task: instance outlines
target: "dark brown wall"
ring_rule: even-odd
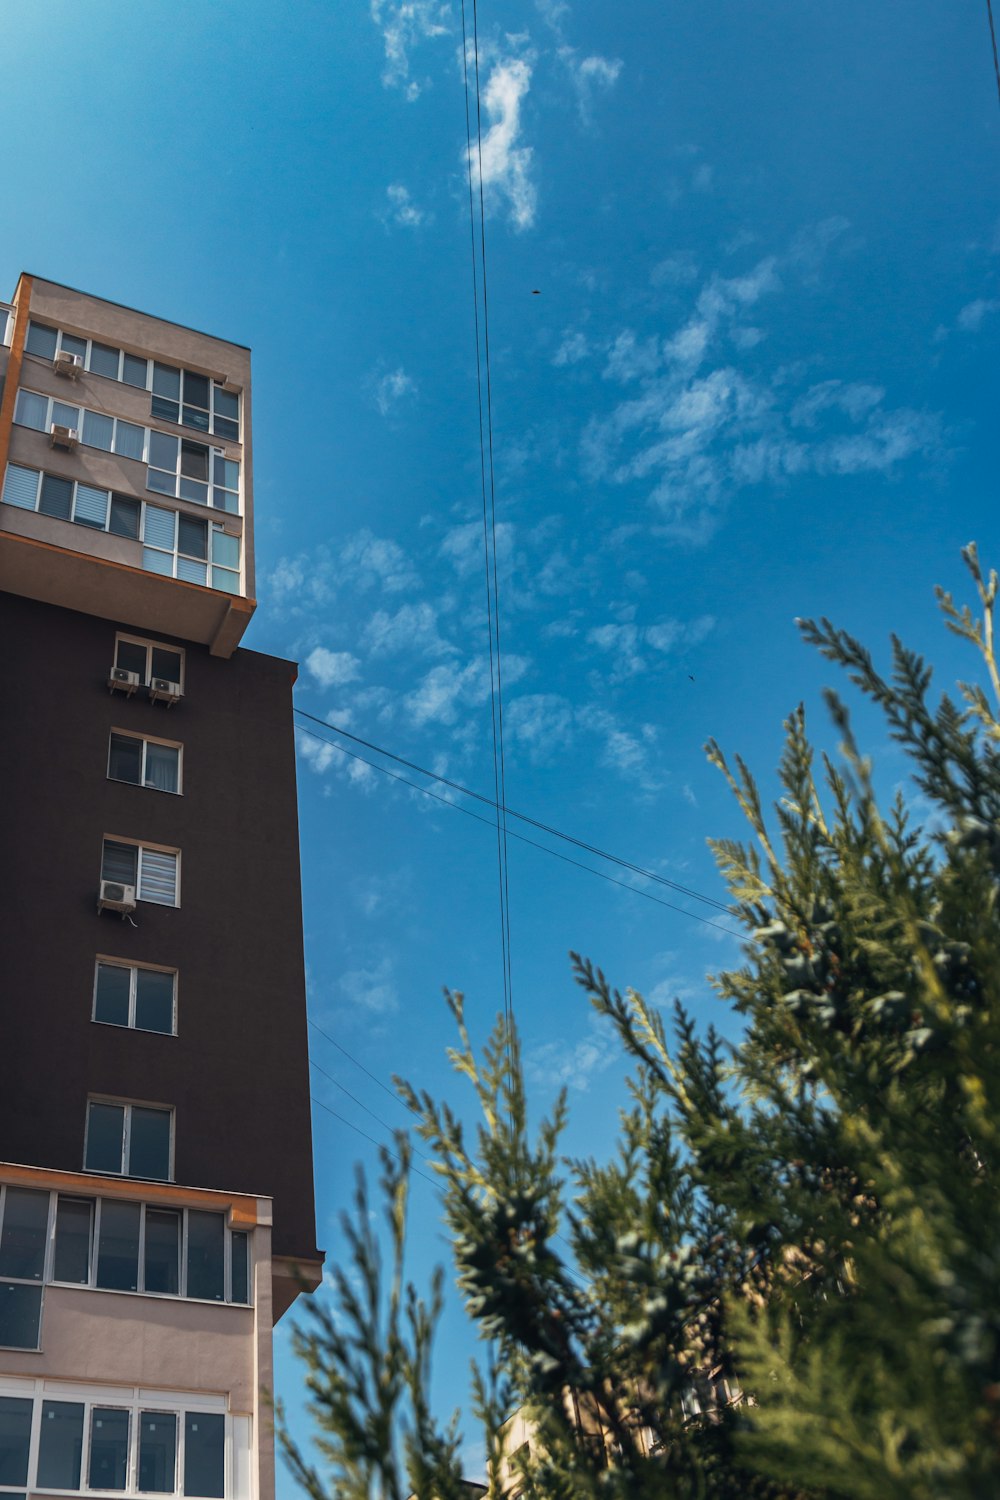
[[[205,647],[186,646],[185,698],[174,709],[107,692],[106,681],[114,650],[115,623],[0,593],[0,1090],[0,1160],[80,1171],[88,1093],[170,1104],[176,1111],[175,1179],[180,1183],[274,1196],[274,1254],[316,1255],[291,688],[295,669],[286,661],[239,649],[228,661],[212,658]],[[178,968],[178,1036],[168,1037],[97,1024],[90,1019],[96,954]],[[138,905],[137,926],[96,910],[102,838],[109,833],[181,849],[181,908]],[[183,795],[176,796],[107,780],[108,737],[112,726],[183,742]]]

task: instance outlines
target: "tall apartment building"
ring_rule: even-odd
[[[239,648],[254,607],[249,351],[244,348],[26,274],[0,315],[0,716],[0,1500],[40,1495],[183,1496],[206,1500],[271,1500],[275,1468],[268,1407],[273,1323],[322,1273],[315,1232],[291,694],[294,664]]]

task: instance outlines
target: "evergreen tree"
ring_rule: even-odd
[[[1000,1209],[996,1181],[1000,1125],[1000,683],[993,631],[998,578],[984,579],[973,546],[964,551],[980,600],[981,618],[938,591],[946,625],[979,653],[987,677],[931,704],[931,669],[894,638],[888,679],[855,640],[826,621],[802,623],[802,633],[882,711],[929,815],[916,827],[902,795],[884,812],[839,696],[826,695],[843,743],[839,762],[824,758],[821,790],[801,708],[787,721],[779,801],[769,824],[749,770],[708,746],[749,822],[754,842],[713,845],[748,939],[743,966],[713,981],[744,1021],[744,1039],[732,1050],[676,1006],[670,1033],[637,993],[613,990],[599,970],[574,956],[576,975],[635,1066],[615,1157],[609,1162],[564,1160],[560,1150],[566,1102],[530,1133],[517,1037],[499,1021],[479,1060],[464,1026],[460,996],[450,997],[460,1038],[451,1060],[475,1091],[483,1118],[472,1141],[449,1106],[399,1085],[435,1158],[459,1286],[494,1373],[475,1377],[476,1408],[486,1427],[490,1493],[500,1493],[500,1416],[518,1401],[537,1425],[538,1440],[517,1463],[527,1497],[813,1497],[817,1500],[985,1500],[1000,1493]],[[362,1195],[351,1235],[354,1271],[335,1270],[335,1310],[319,1308],[299,1335],[333,1487],[283,1438],[295,1470],[313,1496],[453,1498],[458,1492],[457,1429],[439,1429],[426,1407],[427,1372],[435,1309],[402,1288],[405,1169],[386,1171],[397,1262],[385,1289]],[[750,1400],[717,1408],[707,1382],[737,1381]]]

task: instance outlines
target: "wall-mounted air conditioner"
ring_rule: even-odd
[[[78,354],[60,350],[55,355],[53,359],[53,368],[56,373],[73,379],[77,379],[83,367],[83,357]]]
[[[130,697],[139,687],[139,676],[138,672],[119,667],[114,665],[108,674],[107,685],[110,691],[120,690]]]
[[[57,423],[52,423],[50,427],[50,443],[52,447],[72,451],[76,448],[79,440],[79,430]]]
[[[182,695],[180,685],[168,679],[152,677],[149,684],[149,697],[152,702],[162,701],[167,703],[168,707],[179,701]]]
[[[101,880],[97,906],[99,912],[107,910],[118,912],[124,916],[134,911],[136,906],[135,886],[116,881]]]

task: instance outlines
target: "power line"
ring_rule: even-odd
[[[378,1148],[387,1151],[393,1158],[402,1163],[403,1159],[398,1154],[370,1135],[344,1116],[335,1111],[314,1095],[310,1095],[311,1101],[330,1115],[353,1130]],[[417,1168],[410,1162],[409,1169],[412,1173],[427,1182],[433,1187],[437,1187],[437,1183]]]
[[[342,1045],[337,1041],[311,1018],[307,1018],[309,1024],[332,1045],[336,1048],[385,1092],[393,1100],[409,1113],[416,1113],[397,1093],[383,1082]]]
[[[987,7],[994,65],[998,94],[998,101],[1000,101],[1000,59],[998,59],[998,54],[991,0],[987,0]]]
[[[353,1102],[391,1134],[393,1134],[393,1128],[380,1116],[366,1105],[311,1057],[310,1065],[325,1078],[344,1093]],[[427,1161],[426,1155],[413,1144],[414,1153]]]
[[[509,836],[577,868],[623,888],[637,895],[736,938],[744,936],[731,928],[666,900],[627,882],[619,879],[512,830]],[[334,741],[298,726],[300,732],[327,745],[418,792],[440,802],[446,806],[491,828],[495,827],[494,822],[440,794],[378,764]],[[468,793],[474,797],[480,794]],[[711,898],[699,897],[706,901]]]
[[[728,914],[730,909],[724,902],[679,883],[617,855],[512,808],[507,808],[509,816],[587,852],[709,906]],[[296,707],[294,713],[303,718],[391,760],[488,806],[495,807],[495,803],[485,795],[390,751],[339,726]]]

